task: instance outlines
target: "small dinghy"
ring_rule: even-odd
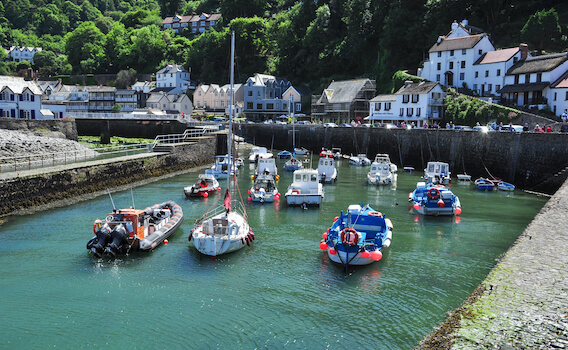
[[[221,188],[216,178],[211,174],[200,174],[195,184],[191,186],[184,187],[184,193],[186,197],[207,197],[213,193],[220,193]]]
[[[113,210],[113,212],[108,214],[105,220],[96,219],[93,226],[93,230],[95,235],[87,244],[87,249],[92,252],[94,256],[99,258],[104,254],[114,257],[118,255],[128,254],[132,250],[150,251],[165,240],[180,226],[184,219],[183,212],[180,206],[171,200],[160,204],[156,204],[143,210],[133,209],[134,208]]]
[[[327,252],[331,261],[344,265],[347,269],[347,265],[367,265],[382,258],[382,249],[390,246],[392,238],[392,233],[393,227],[392,223],[383,213],[376,211],[368,205],[362,207],[359,205],[350,205],[347,210],[347,213],[341,212],[340,216],[336,217],[332,225],[323,235],[323,239],[320,243],[320,249]]]
[[[515,187],[514,185],[503,181],[499,181],[499,182],[497,185],[498,189],[504,191],[514,191]]]
[[[477,179],[476,179],[474,183],[476,188],[483,191],[493,191],[494,189],[494,183],[486,178],[481,177]]]

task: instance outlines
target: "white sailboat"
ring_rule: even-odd
[[[195,247],[200,253],[211,256],[216,256],[232,252],[241,249],[246,245],[250,245],[254,238],[254,234],[248,223],[247,215],[242,200],[231,200],[231,179],[235,177],[230,175],[227,179],[227,188],[224,199],[224,203],[215,207],[216,203],[208,210],[206,214],[196,221],[189,237],[189,241],[193,240]],[[234,58],[235,36],[234,30],[231,35],[231,61],[230,96],[229,130],[228,137],[228,154],[231,154],[232,136],[232,123],[234,107],[233,95],[234,77]],[[229,157],[229,163],[233,161],[233,157]]]

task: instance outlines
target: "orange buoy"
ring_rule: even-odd
[[[165,239],[164,242],[164,244],[168,244],[169,243],[168,239]]]

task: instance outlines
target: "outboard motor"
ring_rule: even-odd
[[[112,242],[105,248],[105,253],[110,255],[115,258],[118,253],[124,253],[128,244],[128,234],[126,229],[123,224],[118,224],[111,233],[112,237]]]
[[[95,257],[100,258],[102,255],[104,249],[107,244],[111,239],[111,230],[108,223],[103,224],[96,233],[96,237],[89,241],[86,248],[91,250]]]

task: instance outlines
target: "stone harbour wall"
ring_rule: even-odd
[[[156,154],[144,157],[125,157],[113,160],[95,161],[78,164],[72,167],[54,167],[29,174],[25,172],[5,174],[0,178],[0,217],[24,209],[46,205],[50,203],[96,192],[124,185],[189,169],[198,166],[213,162],[215,153],[216,137],[209,137],[201,139],[197,144],[178,145],[169,153]]]

